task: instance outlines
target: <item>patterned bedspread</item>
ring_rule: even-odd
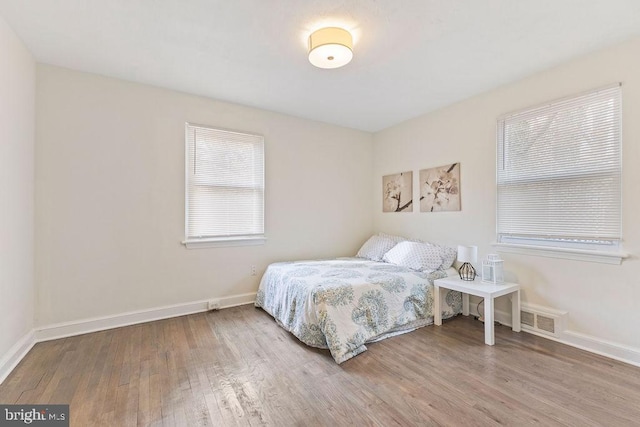
[[[255,305],[262,308],[274,317],[279,324],[307,345],[319,348],[328,348],[337,363],[342,363],[366,350],[365,344],[415,329],[433,323],[433,280],[447,276],[444,271],[437,271],[427,274],[382,262],[376,262],[358,258],[329,260],[273,263],[268,267],[260,283]],[[449,291],[443,301],[443,319],[461,312],[461,296],[459,292]]]

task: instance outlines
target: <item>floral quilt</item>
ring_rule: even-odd
[[[365,351],[365,343],[375,341],[412,330],[433,323],[433,280],[447,276],[446,272],[439,270],[429,273],[423,273],[392,264],[357,258],[275,263],[268,267],[261,281],[255,304],[273,316],[278,323],[307,345],[319,348],[328,348],[337,363],[341,363]],[[451,317],[461,312],[462,301],[460,292],[449,291],[443,299],[443,319]]]

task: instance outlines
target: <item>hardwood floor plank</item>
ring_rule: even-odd
[[[0,403],[70,403],[72,426],[297,426],[369,425],[374,426],[471,425],[475,426],[566,425],[595,426],[630,426],[640,424],[640,368],[632,366],[525,333],[513,333],[509,328],[496,326],[496,346],[484,346],[483,323],[462,316],[446,321],[442,327],[427,327],[367,346],[370,350],[337,366],[328,351],[308,347],[278,326],[271,316],[251,305],[159,321],[37,344],[0,387]]]

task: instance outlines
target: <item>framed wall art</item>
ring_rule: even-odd
[[[413,172],[410,171],[397,174],[384,176],[382,180],[383,204],[383,212],[413,212],[413,190],[412,186],[413,182]]]
[[[453,211],[461,211],[460,180],[460,162],[428,169],[420,170],[419,174],[420,192],[420,212],[426,212]]]

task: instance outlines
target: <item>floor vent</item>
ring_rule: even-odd
[[[521,311],[521,323],[523,326],[526,325],[532,327],[536,326],[535,325],[535,316],[533,313],[525,311]]]
[[[555,318],[542,315],[539,314],[536,316],[537,320],[537,328],[550,333],[555,334]]]
[[[532,304],[521,304],[521,325],[522,329],[533,331],[548,335],[557,336],[566,328],[566,322],[567,312],[560,311]]]

